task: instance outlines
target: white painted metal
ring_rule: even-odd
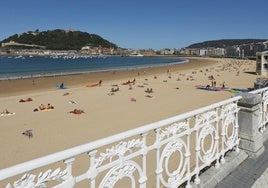
[[[252,91],[249,93],[256,94],[260,95],[262,99],[261,102],[261,109],[259,123],[259,128],[260,132],[264,132],[266,129],[266,125],[268,122],[268,111],[267,107],[268,103],[268,87],[264,88],[263,88],[256,90]]]

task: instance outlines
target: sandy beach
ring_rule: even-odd
[[[204,86],[212,84],[209,76],[213,75],[216,86],[222,87],[223,82],[226,88],[238,88],[245,89],[253,87],[256,78],[255,69],[255,61],[241,60],[198,58],[189,58],[189,63],[162,67],[120,71],[94,73],[27,79],[10,80],[0,81],[0,111],[6,110],[15,114],[0,117],[0,146],[2,150],[0,157],[0,169],[82,144],[141,126],[173,116],[229,98],[237,94],[229,91],[212,91],[197,89],[196,86]],[[42,111],[38,108],[42,104],[46,105],[51,104],[55,109]],[[75,109],[81,109],[84,113],[78,115],[69,112]],[[32,135],[31,139],[21,133],[31,129]],[[58,89],[55,85],[63,82],[67,89]],[[122,84],[135,79],[135,85]],[[152,93],[144,92],[148,89],[153,89]],[[30,101],[18,102],[29,98],[33,99]],[[102,84],[98,87],[98,81],[102,79]],[[120,90],[111,92],[112,88]],[[39,110],[34,112],[34,108]]]

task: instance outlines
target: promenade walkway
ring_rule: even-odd
[[[265,149],[264,151],[259,157],[255,158],[248,158],[242,163],[230,174],[224,179],[215,187],[220,188],[252,188],[250,187],[257,188],[263,188],[268,187],[268,139],[264,144]]]

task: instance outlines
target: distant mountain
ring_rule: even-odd
[[[219,40],[205,41],[200,43],[196,43],[189,46],[186,48],[206,48],[210,47],[219,48],[224,48],[237,45],[249,44],[253,43],[264,42],[268,40],[268,39],[221,39],[223,40]]]
[[[7,43],[11,41],[21,44],[28,44],[26,45],[9,45],[9,47],[16,48],[31,48],[30,44],[35,47],[41,46],[47,49],[52,50],[80,50],[83,46],[100,47],[98,46],[104,47],[111,48],[109,47],[117,48],[117,45],[112,43],[105,39],[95,34],[91,34],[84,32],[78,31],[55,29],[57,30],[39,32],[39,30],[26,32],[21,34],[16,34],[5,39],[0,43]]]

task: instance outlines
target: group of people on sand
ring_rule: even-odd
[[[123,83],[122,85],[127,85],[131,84],[135,85],[136,80],[135,77],[132,81],[128,80],[128,81]]]
[[[213,75],[209,75],[208,78],[210,81],[211,79],[211,85],[209,84],[206,85],[206,88],[215,87],[216,87],[216,81]]]
[[[40,111],[41,110],[50,109],[54,109],[54,105],[53,107],[49,102],[47,106],[46,106],[42,104],[39,106]]]
[[[153,89],[152,88],[148,88],[144,91],[147,93],[153,93]]]
[[[117,85],[115,89],[114,87],[111,88],[111,92],[115,92],[119,91],[119,87]]]
[[[206,84],[206,88],[211,88],[209,87],[215,88],[217,83],[216,80],[213,75],[211,75],[207,77],[209,78],[207,79],[211,80],[211,85],[208,84],[207,86]],[[222,88],[225,88],[225,80],[222,84]]]
[[[44,104],[41,104],[37,109],[36,107],[33,111],[35,112],[40,110],[41,111],[54,109],[54,105],[53,107],[49,102],[46,107]]]
[[[2,115],[8,115],[15,114],[11,112],[6,109],[2,111],[1,114]]]

